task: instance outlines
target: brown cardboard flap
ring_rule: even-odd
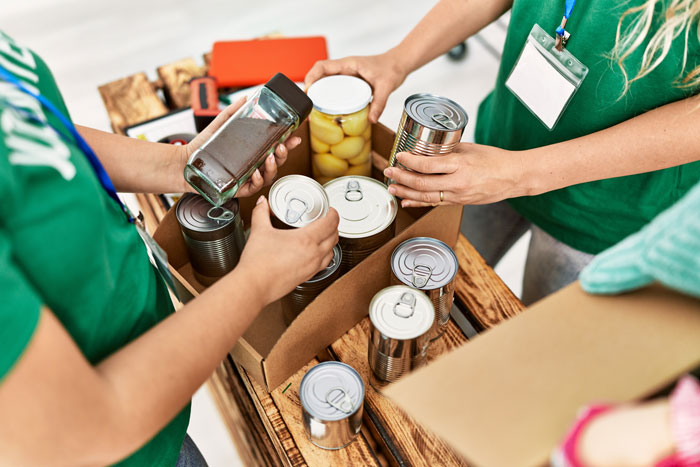
[[[384,392],[414,417],[449,443],[476,466],[527,466],[544,464],[553,448],[558,444],[580,407],[593,402],[618,402],[634,400],[654,393],[700,363],[700,301],[656,286],[622,296],[608,297],[587,295],[576,283],[542,301],[516,317],[478,336],[465,346],[387,388]]]

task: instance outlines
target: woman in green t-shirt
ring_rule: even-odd
[[[150,263],[145,245],[117,202],[108,193],[109,184],[97,177],[100,161],[118,191],[162,193],[188,191],[182,172],[188,156],[242,104],[230,106],[190,144],[183,146],[149,143],[79,126],[75,135],[66,108],[49,69],[39,57],[0,31],[0,285],[0,465],[105,465],[146,466],[203,465],[185,432],[189,421],[189,400],[226,355],[263,307],[286,294],[330,262],[337,239],[338,216],[334,210],[308,227],[295,230],[277,230],[271,226],[268,202],[261,196],[253,212],[250,237],[236,268],[175,314],[164,282]],[[275,177],[278,165],[286,160],[288,149],[300,144],[297,137],[278,147],[239,194],[250,196]],[[81,134],[100,160],[91,165],[91,151],[80,147]],[[30,94],[43,96],[45,103]]]
[[[684,0],[669,3],[656,0],[611,1],[607,0],[491,0],[441,0],[397,47],[379,55],[318,62],[306,77],[307,86],[324,75],[355,74],[372,84],[374,96],[369,119],[377,121],[389,94],[403,82],[407,75],[471,36],[512,8],[506,40],[494,91],[481,104],[476,122],[475,144],[461,143],[451,155],[428,158],[404,153],[397,156],[400,163],[416,172],[389,167],[384,174],[398,182],[389,190],[403,199],[402,206],[465,204],[464,231],[492,267],[525,231],[532,230],[524,280],[523,299],[528,304],[574,280],[591,257],[636,231],[677,200],[700,178],[700,133],[696,130],[700,109],[693,96],[700,81],[700,61],[697,25],[700,1]],[[539,25],[552,39],[572,3],[576,3],[561,35],[570,35],[564,48],[588,68],[588,73],[551,131],[506,85],[534,26]],[[540,70],[528,75],[525,85],[535,84],[550,75]],[[554,99],[539,99],[536,103],[550,105]]]

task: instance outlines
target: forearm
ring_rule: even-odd
[[[186,156],[182,146],[177,146],[166,144],[149,142],[101,131],[86,127],[77,126],[78,130],[95,152],[111,178],[117,190],[121,192],[134,192],[163,193],[183,191],[184,183],[183,173]]]
[[[512,6],[512,0],[493,0],[489,1],[469,0],[443,0],[437,4],[430,11],[403,40],[399,45],[390,51],[402,65],[407,74],[426,64],[476,33],[495,20]]]
[[[690,98],[663,106],[604,130],[571,140],[522,152],[521,157],[524,172],[522,186],[526,192],[518,195],[534,195],[581,183],[653,171],[700,160],[700,102],[696,98]]]

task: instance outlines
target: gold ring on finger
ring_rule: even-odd
[[[439,192],[440,198],[440,202],[444,202],[444,192],[442,191]]]

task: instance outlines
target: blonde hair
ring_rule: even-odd
[[[648,75],[658,67],[667,56],[673,42],[678,36],[683,35],[684,39],[684,50],[681,69],[674,85],[681,88],[692,89],[700,84],[700,65],[686,73],[689,44],[689,35],[695,24],[696,32],[700,37],[700,27],[698,23],[700,16],[700,0],[648,0],[642,5],[628,9],[619,20],[616,36],[616,44],[611,54],[611,58],[616,62],[622,71],[624,82],[623,95],[628,91],[632,83]],[[630,78],[628,71],[625,67],[625,60],[641,47],[648,36],[653,26],[658,22],[662,23],[651,37],[642,54],[642,61],[636,74]],[[656,12],[659,5],[663,16],[657,20]],[[632,19],[630,24],[623,28],[623,23],[628,17]]]

